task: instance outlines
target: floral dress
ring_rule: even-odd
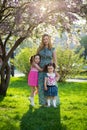
[[[39,99],[39,104],[41,105],[45,105],[46,103],[46,98],[44,94],[44,79],[46,75],[46,73],[44,72],[39,72],[38,79],[38,85]],[[43,67],[49,63],[51,63],[53,58],[53,54],[54,48],[50,49],[49,49],[45,47],[45,48],[40,51],[39,54],[41,56],[40,67],[43,68],[45,68]]]

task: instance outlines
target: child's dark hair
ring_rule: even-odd
[[[32,64],[34,59],[34,56],[31,56],[30,60],[30,64]]]
[[[55,63],[50,63],[46,65],[45,64],[44,71],[44,72],[48,72],[48,68],[47,70],[48,66],[53,66],[54,70],[56,67]]]
[[[30,60],[30,64],[32,64],[34,60],[35,57],[38,56],[40,57],[41,60],[41,58],[39,54],[37,54],[32,56],[31,56]]]

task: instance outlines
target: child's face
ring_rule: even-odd
[[[35,56],[34,60],[36,64],[37,62],[37,65],[40,61],[40,57],[39,56]]]
[[[48,66],[47,69],[49,73],[54,71],[54,67],[52,66]]]

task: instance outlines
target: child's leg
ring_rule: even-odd
[[[50,97],[47,97],[47,104],[49,108],[50,106]]]
[[[31,93],[29,99],[32,106],[34,106],[34,95],[35,87],[31,87]]]
[[[31,90],[30,97],[34,97],[34,95],[35,87],[31,87]]]
[[[56,97],[55,96],[51,98],[54,100],[52,100],[53,102],[53,106],[56,107]]]
[[[35,87],[34,96],[38,93],[38,87]]]

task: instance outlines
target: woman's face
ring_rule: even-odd
[[[46,47],[49,43],[49,37],[48,36],[44,36],[43,38],[43,42]]]

